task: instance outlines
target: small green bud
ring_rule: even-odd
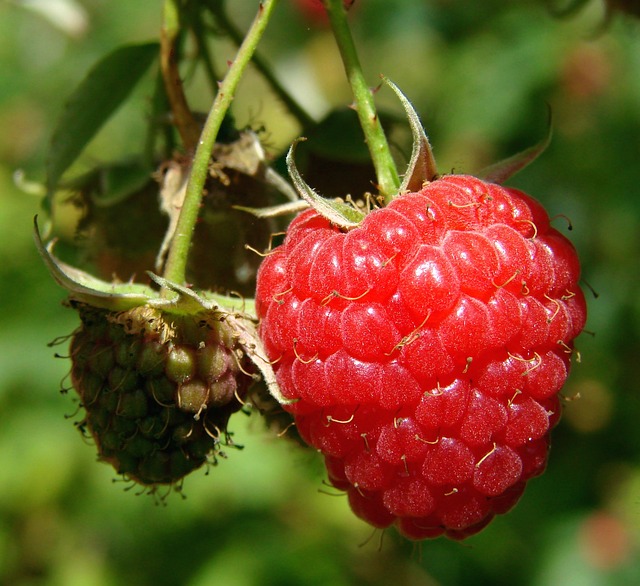
[[[164,367],[164,360],[166,348],[163,344],[157,341],[150,341],[144,345],[138,357],[137,365],[140,373],[149,376],[156,376],[162,374]]]
[[[222,406],[226,405],[232,401],[236,392],[237,386],[235,376],[229,372],[227,375],[218,381],[210,384],[210,406]]]
[[[166,406],[172,406],[175,402],[175,385],[165,377],[159,377],[157,378],[153,378],[146,381],[146,389],[148,393],[159,405]]]
[[[174,382],[178,384],[184,383],[191,379],[194,373],[195,367],[195,359],[193,353],[190,349],[181,346],[177,346],[170,349],[167,357],[166,370],[167,377]]]
[[[202,409],[207,407],[209,396],[209,389],[201,380],[196,380],[182,385],[178,392],[178,404],[181,409],[188,412],[199,413]]]
[[[214,346],[208,346],[198,350],[197,357],[197,365],[198,375],[205,381],[210,384],[218,380],[229,368],[229,364],[232,360],[225,348]]]
[[[117,345],[115,349],[115,357],[116,363],[123,367],[123,368],[130,369],[136,366],[137,359],[142,343],[139,339],[133,338],[129,338],[128,340],[124,340],[121,344]]]

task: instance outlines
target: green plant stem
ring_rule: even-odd
[[[163,277],[170,281],[179,284],[185,283],[187,261],[193,233],[200,209],[204,187],[208,173],[211,155],[220,127],[232,101],[239,82],[265,30],[277,0],[266,0],[260,3],[258,12],[220,86],[200,136],[193,161],[185,197],[171,245]]]
[[[177,47],[181,32],[179,7],[176,0],[165,0],[161,33],[161,42],[160,63],[166,91],[174,119],[174,123],[180,135],[185,151],[193,151],[197,144],[199,133],[199,127],[190,110],[183,90],[182,83],[178,69]]]
[[[397,192],[400,182],[396,166],[391,153],[387,139],[377,114],[372,92],[365,79],[352,36],[343,4],[343,0],[323,0],[328,14],[334,36],[339,49],[347,76],[353,92],[355,106],[376,173],[380,193],[387,201]]]
[[[208,81],[212,88],[214,94],[217,93],[218,86],[217,83],[219,78],[216,74],[214,64],[209,49],[206,36],[208,31],[203,19],[203,14],[205,9],[199,2],[197,14],[191,25],[197,47],[199,60],[202,62]]]
[[[275,93],[287,108],[291,114],[295,117],[303,128],[310,128],[315,125],[315,121],[291,95],[280,82],[264,59],[257,52],[252,59],[253,64],[269,84]],[[225,9],[225,3],[218,0],[211,0],[209,3],[210,9],[215,16],[218,23],[225,31],[234,42],[239,46],[242,41],[242,34],[229,18]]]

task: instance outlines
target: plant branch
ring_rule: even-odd
[[[351,86],[354,98],[355,106],[376,173],[380,193],[388,200],[397,192],[400,182],[396,166],[391,153],[387,139],[377,114],[372,92],[366,82],[348,23],[345,9],[343,5],[343,0],[323,0],[342,59],[347,77]]]
[[[315,125],[315,121],[282,85],[266,62],[258,53],[253,55],[252,62],[290,112],[298,121],[303,128],[309,128]],[[217,0],[210,0],[208,4],[218,23],[235,43],[239,46],[242,41],[242,35],[240,31],[229,18],[225,9],[225,3]]]
[[[259,6],[257,14],[224,78],[220,85],[200,137],[194,158],[185,197],[171,245],[163,277],[170,281],[181,284],[185,282],[187,259],[194,229],[199,213],[204,187],[208,173],[211,155],[219,130],[232,101],[239,82],[265,30],[277,0],[264,0]]]
[[[173,116],[175,125],[180,135],[185,151],[192,152],[196,148],[200,131],[198,124],[189,108],[183,89],[178,67],[177,56],[177,43],[180,36],[180,16],[177,0],[165,0],[161,33],[161,47],[160,62],[165,88]]]
[[[211,86],[213,95],[217,94],[218,88],[217,82],[219,78],[216,74],[214,65],[207,42],[206,35],[209,32],[202,19],[202,14],[205,9],[199,5],[197,15],[192,24],[192,28],[197,47],[198,56],[204,67],[208,82]]]

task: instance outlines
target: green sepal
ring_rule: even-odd
[[[503,184],[517,173],[529,165],[543,153],[549,145],[553,136],[551,110],[549,109],[548,127],[545,137],[536,144],[503,160],[482,169],[476,176],[486,181],[499,184]]]
[[[245,313],[248,319],[254,319],[255,311],[255,304],[253,299],[246,299],[239,297],[231,297],[207,291],[196,291],[188,287],[170,281],[151,272],[146,272],[150,279],[162,288],[178,294],[170,298],[149,300],[149,304],[156,307],[160,307],[174,313],[193,314],[204,309],[214,311]]]
[[[437,167],[431,145],[418,115],[411,103],[397,86],[387,78],[383,77],[383,81],[393,90],[399,99],[404,109],[412,132],[413,140],[412,154],[405,174],[398,193],[415,192],[420,191],[425,183],[432,181],[438,176]]]
[[[54,241],[45,246],[40,235],[36,216],[34,220],[34,239],[38,250],[54,280],[69,292],[70,298],[93,306],[114,311],[120,311],[143,305],[149,305],[172,313],[193,314],[203,310],[242,313],[248,319],[255,319],[254,300],[222,295],[207,291],[197,291],[170,281],[147,271],[148,277],[160,287],[173,293],[167,296],[148,286],[137,283],[108,283],[57,259],[51,251]]]
[[[363,219],[365,214],[349,204],[338,200],[331,200],[323,197],[318,194],[304,181],[295,164],[294,158],[295,148],[298,142],[305,139],[302,138],[295,141],[291,146],[286,158],[288,172],[294,185],[300,197],[304,200],[321,215],[337,226],[344,228],[353,228],[359,225]]]
[[[290,404],[294,402],[283,395],[279,387],[271,362],[267,359],[267,355],[257,330],[254,304],[254,300],[238,298],[234,299],[208,292],[197,292],[148,272],[151,278],[164,289],[172,291],[178,294],[174,299],[165,301],[157,299],[149,302],[152,306],[162,304],[162,310],[174,313],[196,313],[203,310],[215,312],[224,315],[224,323],[231,331],[238,344],[260,372],[270,394],[279,404]],[[255,374],[253,378],[260,379]]]
[[[308,209],[309,205],[305,200],[298,200],[293,202],[289,202],[272,206],[261,208],[257,208],[244,206],[234,205],[233,209],[246,212],[251,214],[258,218],[268,218],[279,217],[283,215],[292,214]]]
[[[34,238],[36,246],[51,275],[58,284],[69,292],[71,298],[97,307],[116,311],[129,309],[147,303],[151,299],[158,296],[154,290],[142,284],[130,283],[109,283],[71,266],[61,261],[54,256],[51,251],[54,241],[47,246],[43,242],[38,228],[37,215],[34,219]]]

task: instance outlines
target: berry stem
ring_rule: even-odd
[[[355,106],[376,173],[379,190],[387,202],[398,190],[400,181],[396,166],[390,151],[388,142],[376,111],[373,94],[365,79],[348,22],[342,0],[323,0],[341,56],[347,76],[353,92]]]
[[[213,94],[217,93],[219,76],[216,74],[216,70],[210,50],[207,35],[210,31],[208,26],[204,21],[203,15],[204,9],[198,5],[200,10],[192,20],[191,27],[194,36],[194,40],[196,45],[197,55],[203,66],[207,81],[210,84]]]
[[[163,12],[161,35],[160,64],[166,92],[175,121],[175,125],[180,135],[185,150],[190,153],[196,148],[199,134],[199,127],[192,114],[187,102],[179,72],[177,53],[181,30],[180,21],[180,11],[176,0],[165,0]]]
[[[315,125],[315,121],[311,115],[303,108],[285,88],[273,72],[266,61],[257,52],[253,56],[252,61],[256,68],[270,85],[274,92],[300,124],[304,128],[310,128]],[[229,36],[238,47],[242,41],[242,33],[230,19],[226,11],[225,3],[217,0],[208,0],[209,8],[214,15],[218,24]]]
[[[211,155],[220,127],[233,99],[240,80],[265,30],[277,0],[265,0],[260,3],[258,11],[234,59],[230,64],[226,75],[220,85],[199,139],[194,157],[185,197],[169,252],[164,274],[167,280],[180,284],[185,283],[187,259],[194,229],[199,213],[205,183],[208,172]]]

